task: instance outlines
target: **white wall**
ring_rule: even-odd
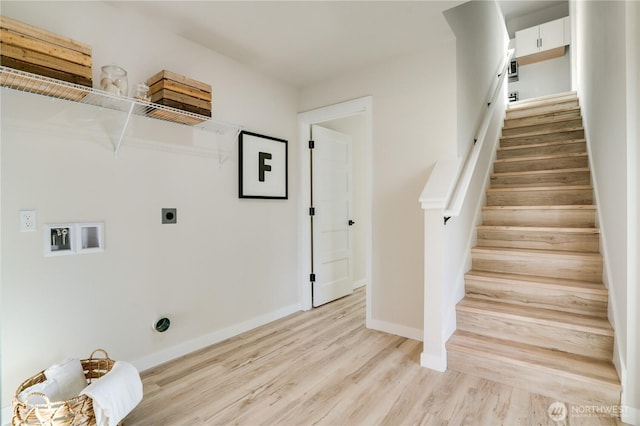
[[[457,134],[458,145],[457,156],[464,158],[472,146],[475,134],[480,124],[487,105],[489,91],[497,76],[496,72],[506,53],[509,40],[507,35],[503,17],[496,3],[489,1],[487,2],[468,2],[457,7],[447,10],[444,14],[456,37],[457,49],[456,57],[457,63],[456,69],[457,77]]]
[[[627,167],[628,215],[627,219],[629,239],[627,252],[628,264],[627,313],[627,376],[623,402],[629,409],[623,420],[631,424],[640,425],[640,332],[639,328],[640,322],[640,267],[640,202],[640,45],[640,4],[636,2],[627,2],[626,7],[626,30],[627,118]]]
[[[423,185],[436,160],[443,157],[455,155],[455,72],[455,42],[450,40],[416,53],[365,68],[354,70],[349,74],[307,87],[301,91],[299,110],[305,111],[368,95],[373,96],[372,196],[373,260],[372,282],[369,289],[372,293],[372,323],[374,327],[418,338],[422,335],[423,258],[422,217],[417,200]]]
[[[579,3],[577,13],[577,33],[578,87],[585,124],[586,136],[589,147],[596,192],[600,225],[604,239],[603,250],[607,266],[606,280],[611,292],[611,300],[614,310],[613,323],[620,336],[626,336],[626,250],[627,240],[626,217],[627,213],[626,126],[626,101],[624,4],[623,2],[593,2],[586,6]],[[617,340],[623,353],[626,349],[625,338]]]
[[[639,184],[637,178],[640,161],[638,157],[638,25],[640,21],[640,8],[633,2],[612,1],[608,2],[595,1],[591,2],[575,2],[572,6],[572,13],[576,28],[574,45],[577,74],[576,83],[581,103],[597,201],[599,222],[602,233],[602,250],[605,260],[605,282],[609,289],[609,318],[615,330],[615,363],[621,376],[623,386],[622,403],[630,408],[621,420],[640,425],[639,356],[640,327],[637,320],[638,252],[637,231],[638,216],[637,189]]]
[[[519,80],[508,84],[508,88],[509,92],[518,91],[520,100],[527,99],[558,93],[571,91],[571,76],[570,47],[567,47],[565,53],[562,57],[555,58],[518,67]]]
[[[494,2],[469,2],[448,11],[445,15],[455,34],[457,43],[458,127],[458,156],[463,159],[471,149],[480,124],[487,110],[487,102],[496,81],[499,67],[502,63],[506,54],[509,41],[501,12]],[[445,228],[447,253],[445,261],[448,265],[445,280],[450,286],[449,299],[455,304],[464,296],[464,284],[462,274],[470,268],[469,250],[475,243],[475,227],[478,223],[480,207],[484,199],[484,194],[502,122],[505,100],[503,91],[496,107],[497,114],[493,117],[485,142],[487,149],[483,152],[459,217],[452,218]]]
[[[117,10],[102,2],[2,2],[2,14],[92,44],[95,82],[102,64],[117,62],[129,71],[130,86],[165,68],[214,85],[214,117],[244,125],[245,129],[289,140],[289,200],[265,201],[237,199],[237,144],[233,138],[220,144],[233,150],[230,159],[220,167],[216,155],[194,155],[179,147],[173,152],[137,148],[132,142],[161,142],[177,144],[211,143],[214,148],[219,144],[190,129],[166,123],[149,124],[144,118],[136,119],[118,160],[113,160],[109,137],[89,111],[113,124],[123,117],[88,107],[2,89],[1,189],[2,239],[1,246],[2,406],[8,405],[17,386],[28,377],[66,357],[86,357],[94,348],[104,347],[113,358],[131,361],[142,369],[298,309],[296,217],[297,171],[296,127],[297,91],[202,47],[162,31],[139,17],[119,14]],[[102,253],[44,258],[43,223],[105,221],[106,252]],[[18,233],[18,214],[21,209],[37,209],[38,231],[33,233]],[[160,225],[160,208],[178,207],[178,225]],[[169,315],[173,327],[165,334],[157,335],[150,328],[159,315]]]
[[[370,228],[366,221],[367,216],[366,211],[366,189],[365,140],[366,136],[365,119],[364,115],[356,115],[346,118],[334,120],[320,124],[321,126],[352,136],[353,178],[353,192],[354,196],[353,205],[353,219],[356,223],[353,227],[353,248],[354,252],[353,267],[353,274],[354,284],[358,286],[366,284],[366,243],[367,239],[366,230]]]

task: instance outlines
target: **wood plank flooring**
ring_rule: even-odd
[[[365,325],[365,291],[362,287],[352,295],[311,311],[298,313],[162,365],[143,372],[144,400],[125,420],[125,426],[150,425],[471,425],[557,425],[548,417],[547,410],[553,399],[512,387],[451,370],[441,373],[425,369],[419,365],[422,342],[367,329]],[[571,404],[566,404],[570,413],[564,425],[620,425],[619,419],[602,415],[572,414]]]

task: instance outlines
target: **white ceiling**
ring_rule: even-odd
[[[498,2],[505,18],[507,20],[531,13],[537,12],[541,10],[556,6],[563,3],[567,3],[567,0],[538,0],[534,1],[514,0],[499,0]]]
[[[110,3],[126,12],[138,12],[166,29],[297,87],[303,87],[353,68],[381,61],[417,50],[443,39],[454,37],[441,12],[464,2],[463,0],[444,1],[118,1]]]
[[[297,87],[303,87],[349,70],[413,52],[453,36],[441,12],[465,2],[465,0],[427,1],[346,1],[107,1],[127,13],[137,13],[161,27]],[[531,1],[501,1],[512,15],[519,9],[535,10],[542,4],[557,2]]]

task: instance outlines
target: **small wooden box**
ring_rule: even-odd
[[[19,21],[0,15],[0,65],[23,71],[85,86],[92,87],[92,51],[91,46]]]
[[[209,117],[212,115],[212,86],[164,69],[147,80],[151,102]]]

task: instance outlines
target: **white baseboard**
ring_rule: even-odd
[[[628,424],[636,426],[640,426],[640,408],[635,408],[628,406],[624,406],[621,415],[621,421]]]
[[[366,279],[361,279],[363,280],[355,281],[354,280],[353,287],[354,290],[361,287],[366,285]]]
[[[299,311],[300,307],[297,305],[291,305],[246,321],[198,338],[163,350],[152,354],[132,362],[132,363],[139,371],[143,371],[216,343],[279,319]]]
[[[367,324],[368,328],[404,337],[419,341],[423,341],[423,330],[378,320],[371,319]]]

